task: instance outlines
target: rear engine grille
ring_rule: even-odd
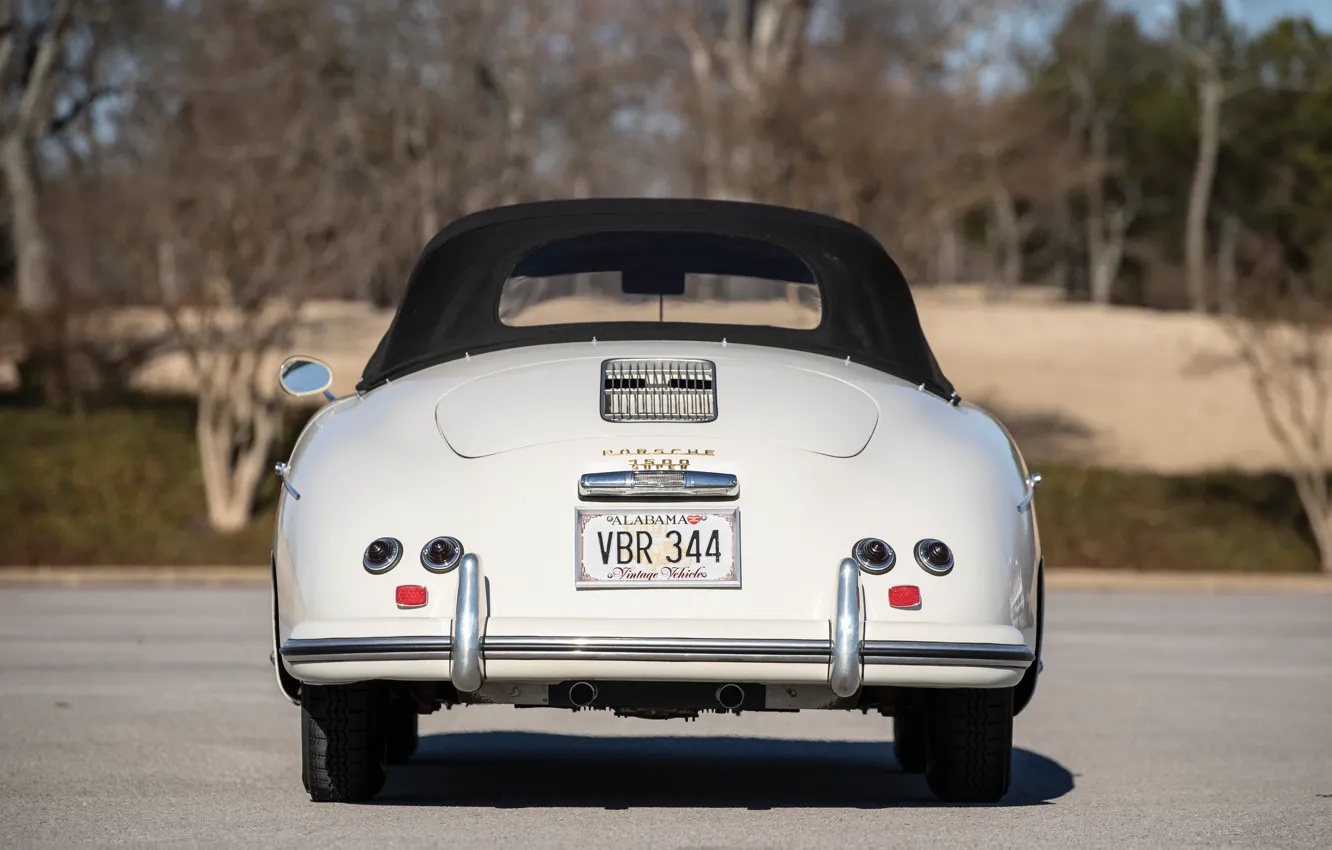
[[[613,359],[602,363],[602,389],[601,412],[604,419],[617,422],[711,422],[717,417],[714,362],[704,360],[647,360]]]

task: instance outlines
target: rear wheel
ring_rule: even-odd
[[[899,705],[893,720],[894,732],[894,754],[902,770],[907,773],[923,773],[926,768],[928,733],[927,718],[923,705],[913,701]]]
[[[935,795],[945,802],[970,803],[997,802],[1008,792],[1011,781],[1013,711],[1013,688],[997,689],[955,689],[935,691],[931,696],[926,761],[926,781]]]
[[[385,729],[387,753],[387,763],[391,765],[407,763],[417,749],[419,741],[419,716],[414,699],[410,695],[394,694],[388,698]]]
[[[386,778],[386,752],[385,727],[386,693],[374,683],[358,683],[347,685],[325,686],[302,686],[303,780],[313,802],[358,802],[373,798],[382,788]]]

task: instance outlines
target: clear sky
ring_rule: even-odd
[[[1287,15],[1299,15],[1311,17],[1322,30],[1332,30],[1332,0],[1231,0],[1231,6],[1238,12],[1240,19],[1253,28],[1260,29],[1264,27],[1275,18]]]

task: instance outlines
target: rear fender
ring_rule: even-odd
[[[272,604],[272,652],[270,660],[275,669],[277,682],[281,691],[293,705],[300,705],[300,691],[301,683],[287,672],[279,657],[279,626],[277,582],[275,556],[270,552]]]

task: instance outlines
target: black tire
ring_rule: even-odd
[[[922,706],[908,703],[899,706],[893,720],[894,732],[894,754],[903,772],[916,774],[925,772],[926,768],[928,739],[927,716]]]
[[[419,717],[414,700],[409,696],[394,694],[388,700],[388,709],[385,727],[388,765],[406,764],[417,750],[419,741]]]
[[[309,730],[310,724],[308,712],[301,710],[301,738],[302,742],[301,757],[301,779],[304,790],[308,793],[310,789],[310,772],[309,767],[310,761]]]
[[[385,695],[382,689],[372,683],[358,683],[347,685],[325,686],[304,686],[302,691],[303,777],[312,802],[358,802],[371,799],[381,790],[386,779],[386,744],[384,732]]]
[[[1008,792],[1011,782],[1013,712],[1013,688],[997,689],[961,689],[939,690],[932,693],[927,751],[926,780],[932,792],[942,801],[957,803],[996,803]]]

